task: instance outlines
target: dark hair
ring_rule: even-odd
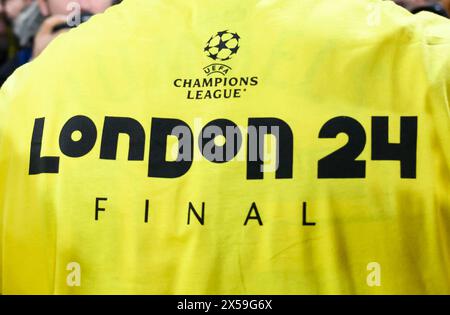
[[[422,6],[412,9],[411,12],[415,14],[422,11],[428,11],[448,18],[450,17],[442,5],[438,3],[435,4],[432,4],[424,6]]]

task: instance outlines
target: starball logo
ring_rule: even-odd
[[[231,59],[235,55],[236,55],[240,47],[239,44],[240,37],[237,33],[233,33],[228,31],[222,31],[211,37],[207,43],[206,47],[204,49],[208,57],[215,61],[227,61]],[[204,68],[205,73],[208,75],[215,73],[219,73],[225,76],[232,68],[224,64],[218,63],[214,63]]]
[[[191,100],[224,99],[235,99],[243,97],[250,87],[254,87],[258,85],[259,81],[258,76],[227,76],[233,70],[229,62],[237,55],[241,48],[241,36],[236,32],[225,30],[216,33],[209,38],[203,49],[206,58],[214,62],[203,67],[204,77],[198,78],[178,78],[173,81],[174,88],[185,90],[186,98]]]

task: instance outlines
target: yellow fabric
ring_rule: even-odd
[[[450,119],[449,108],[450,74],[450,22],[426,12],[415,16],[389,2],[357,0],[270,0],[184,1],[129,0],[55,40],[38,59],[18,70],[2,89],[0,101],[0,144],[1,292],[5,294],[28,293],[60,294],[131,293],[220,294],[383,294],[450,293]],[[263,179],[247,179],[247,132],[249,118],[271,118],[283,120],[293,133],[293,178],[276,178],[274,172],[266,172]],[[149,177],[150,136],[153,118],[179,119],[186,123],[194,133],[194,160],[188,172],[177,178]],[[318,162],[348,142],[345,133],[330,139],[318,137],[321,129],[330,119],[343,116],[353,118],[365,129],[366,142],[356,161],[366,161],[364,178],[318,178]],[[389,117],[389,143],[400,143],[401,117],[417,117],[417,161],[414,178],[400,177],[400,162],[372,159],[372,136],[381,137],[372,130],[372,117]],[[242,128],[242,159],[225,163],[213,163],[203,158],[197,145],[200,129],[215,119],[228,119]],[[128,136],[120,135],[116,161],[100,158],[105,117],[130,117],[141,124],[145,132],[144,160],[128,161]],[[59,146],[60,133],[67,121],[78,114],[88,117],[96,124],[97,136],[94,149],[80,158],[67,157]],[[217,88],[177,87],[177,79],[229,78],[253,78],[257,84],[244,86],[237,98],[188,99],[188,93]],[[239,49],[232,59],[221,62],[232,70],[207,75],[202,69],[214,63],[204,50],[210,37],[224,30],[240,35]],[[41,157],[59,157],[59,172],[29,175],[33,131],[39,118],[45,118]],[[254,202],[263,225],[253,218],[244,223]],[[73,285],[74,274],[72,261],[80,266],[79,285]],[[189,209],[190,202],[200,216],[204,202],[204,226]],[[306,202],[306,221],[317,225],[303,225],[303,203]],[[98,220],[95,220],[96,198],[108,198],[98,202]],[[169,136],[168,147],[177,142]],[[148,223],[144,219],[148,200]]]

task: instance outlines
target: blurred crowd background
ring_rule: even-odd
[[[67,31],[70,27],[75,27],[95,14],[101,13],[111,6],[120,3],[122,0],[0,0],[0,86],[3,85],[4,81],[19,67],[36,57],[47,47],[50,42],[60,34]]]
[[[0,0],[0,86],[17,68],[33,59],[41,53],[54,38],[71,27],[75,27],[77,23],[68,25],[68,15],[78,13],[78,24],[87,20],[91,16],[102,12],[111,6],[121,2],[121,0]],[[426,10],[449,18],[450,10],[450,0],[394,0],[400,5],[414,13]]]

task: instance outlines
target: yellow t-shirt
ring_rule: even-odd
[[[362,0],[268,0],[186,1],[128,0],[55,40],[38,59],[18,70],[3,87],[0,100],[0,276],[2,293],[87,294],[121,293],[230,294],[382,294],[450,293],[450,21],[425,12],[415,16],[390,2]]]

